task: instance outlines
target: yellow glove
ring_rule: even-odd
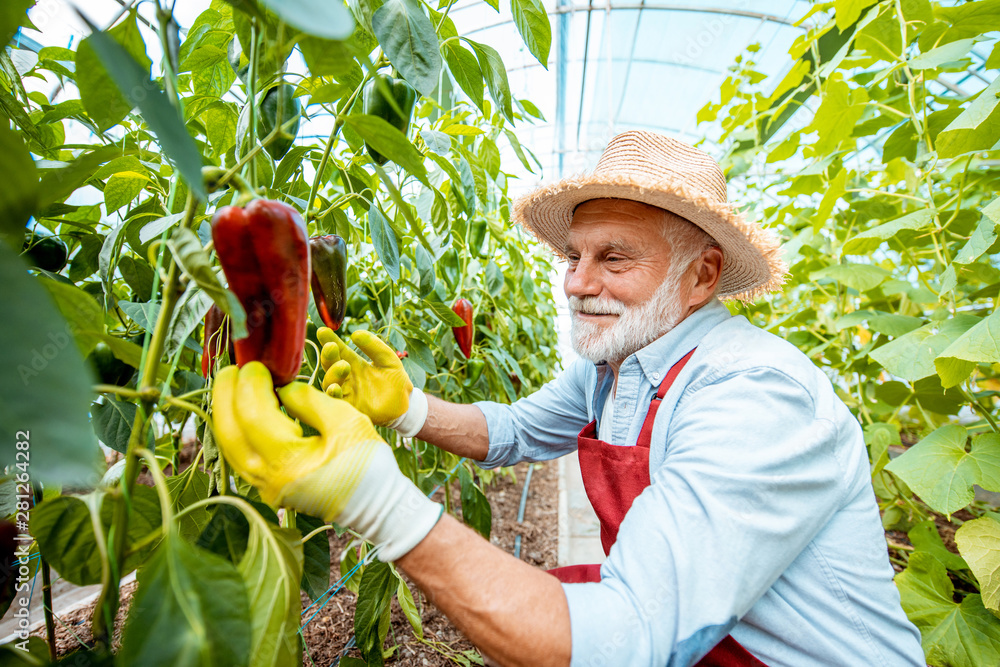
[[[401,557],[423,539],[439,519],[443,507],[425,497],[413,483],[398,470],[392,451],[373,428],[371,421],[344,401],[335,399],[306,384],[294,381],[277,391],[287,413],[319,431],[319,436],[303,437],[300,425],[281,412],[268,369],[259,362],[250,362],[240,369],[233,365],[222,369],[216,377],[212,404],[215,436],[221,451],[234,470],[259,489],[262,498],[271,506],[285,506],[352,528],[380,547],[379,558],[387,562]]]
[[[405,436],[413,436],[423,427],[427,414],[427,399],[419,389],[415,389],[395,351],[373,333],[365,330],[354,331],[350,339],[373,361],[369,362],[353,351],[330,328],[320,328],[316,334],[322,345],[321,362],[326,372],[322,384],[325,391],[332,396],[344,399],[368,417],[376,424],[393,428]]]

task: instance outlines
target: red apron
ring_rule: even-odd
[[[611,546],[615,543],[620,525],[635,498],[650,484],[649,465],[650,438],[656,413],[663,398],[682,369],[693,354],[694,349],[675,364],[664,379],[652,401],[636,444],[632,447],[614,446],[596,438],[596,420],[588,424],[578,435],[579,460],[585,489],[600,522],[602,544],[605,554],[609,554]],[[698,663],[697,667],[767,667],[728,635]],[[564,583],[600,582],[600,564],[586,564],[556,568],[548,571]]]

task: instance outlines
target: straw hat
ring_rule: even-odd
[[[751,221],[727,202],[726,180],[719,165],[706,153],[672,138],[646,131],[629,131],[618,135],[611,140],[592,174],[564,179],[554,184],[542,187],[518,199],[514,205],[514,219],[551,247],[559,256],[563,255],[574,210],[579,204],[592,199],[611,198],[634,200],[668,210],[697,225],[717,241],[725,256],[717,296],[749,302],[766,292],[780,289],[788,270],[780,256],[779,243],[774,234]]]

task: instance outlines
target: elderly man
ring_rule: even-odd
[[[302,440],[295,424],[279,413],[263,366],[224,369],[217,379],[214,407],[220,445],[236,469],[261,488],[263,498],[352,526],[377,545],[382,560],[393,560],[485,654],[504,665],[883,665],[924,665],[919,634],[903,614],[889,564],[860,427],[824,376],[794,347],[730,314],[718,298],[750,299],[781,284],[785,272],[775,239],[727,205],[725,177],[710,156],[680,142],[648,132],[629,132],[612,139],[594,173],[541,189],[516,203],[516,219],[568,260],[565,288],[572,309],[574,347],[583,358],[538,392],[513,404],[450,404],[414,389],[393,351],[369,332],[356,332],[351,338],[372,360],[364,360],[330,332],[323,332],[328,394],[296,382],[277,391],[289,414],[320,429],[321,435]],[[427,499],[398,471],[392,453],[360,412],[380,423],[491,467],[554,458],[578,448],[585,485],[600,522],[606,562],[542,572],[490,545]]]

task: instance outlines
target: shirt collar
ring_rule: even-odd
[[[697,310],[679,323],[675,328],[635,353],[636,358],[645,375],[653,385],[658,385],[672,366],[686,354],[696,347],[709,331],[732,316],[727,307],[714,297],[710,302]]]

